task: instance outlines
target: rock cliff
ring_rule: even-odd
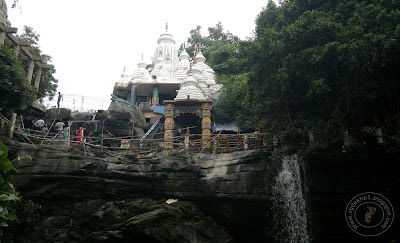
[[[38,241],[58,241],[63,240],[79,242],[122,241],[127,239],[149,241],[158,241],[207,242],[214,240],[227,243],[233,239],[259,239],[263,237],[263,212],[268,191],[267,182],[272,178],[265,162],[261,151],[245,151],[226,154],[200,154],[183,151],[166,151],[141,155],[130,153],[117,157],[107,156],[99,151],[85,154],[80,148],[58,145],[32,145],[11,141],[4,137],[0,138],[9,148],[9,155],[13,158],[24,155],[32,155],[32,160],[21,160],[14,163],[19,172],[14,178],[14,184],[23,197],[28,198],[44,206],[45,210],[43,221],[25,234],[23,239],[34,239]],[[164,204],[167,198],[179,198],[178,203],[170,205]],[[142,207],[141,211],[123,212]]]
[[[253,151],[245,151],[223,154],[198,154],[181,151],[166,151],[144,155],[128,153],[123,157],[99,157],[92,153],[85,155],[83,151],[76,147],[56,145],[31,145],[2,139],[9,146],[11,156],[15,157],[25,155],[32,155],[32,160],[25,159],[15,162],[15,166],[20,172],[15,178],[15,185],[29,197],[58,196],[78,198],[121,197],[146,197],[159,196],[192,197],[217,197],[251,199],[266,192],[265,182],[268,172],[265,164],[260,163],[260,153]]]

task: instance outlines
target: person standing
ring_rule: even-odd
[[[60,119],[60,121],[55,124],[58,136],[57,134],[57,136],[58,138],[62,137],[60,135],[63,131],[65,124],[64,124],[62,119]]]
[[[83,142],[84,133],[85,129],[85,127],[81,126],[83,127],[79,127],[78,132],[77,141],[79,142]]]
[[[43,119],[41,118],[35,122],[34,125],[36,130],[38,131],[42,131],[42,129],[45,125],[46,127],[46,125]]]
[[[64,140],[67,141],[68,141],[70,132],[70,128],[68,124],[66,124],[66,125],[63,132],[64,134]]]
[[[58,92],[57,109],[58,108],[60,108],[60,103],[62,99],[63,101],[63,98],[60,92]]]

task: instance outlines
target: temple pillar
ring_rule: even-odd
[[[42,71],[42,69],[40,66],[39,68],[36,72],[35,74],[35,78],[34,89],[38,90],[39,88]]]
[[[211,130],[210,132],[211,126],[211,104],[209,103],[204,103],[202,106],[203,110],[202,115],[202,137],[203,141],[202,142],[203,148],[210,148],[211,134]]]
[[[154,85],[153,88],[153,92],[152,103],[152,107],[159,104],[158,88],[159,85]]]
[[[164,131],[165,129],[164,138],[164,148],[168,149],[172,149],[173,147],[173,138],[174,120],[174,105],[170,104],[167,104],[165,107],[165,116]]]
[[[136,84],[132,84],[131,87],[131,104],[134,105],[135,105],[136,101],[136,94],[135,92]]]
[[[27,78],[29,82],[31,82],[33,74],[34,64],[34,60],[31,60],[29,64],[27,75]]]
[[[17,56],[19,56],[20,50],[20,45],[14,45],[14,54]]]

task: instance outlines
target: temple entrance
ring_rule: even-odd
[[[175,118],[175,129],[177,129],[177,131],[180,127],[182,131],[182,133],[186,133],[186,129],[185,128],[189,127],[193,127],[195,128],[190,128],[190,134],[202,134],[202,123],[201,125],[202,118],[201,118],[197,115],[193,113],[183,113],[181,114]]]

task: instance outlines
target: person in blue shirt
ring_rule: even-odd
[[[58,92],[58,99],[57,104],[57,108],[60,108],[60,103],[62,99],[62,96],[60,92]]]

